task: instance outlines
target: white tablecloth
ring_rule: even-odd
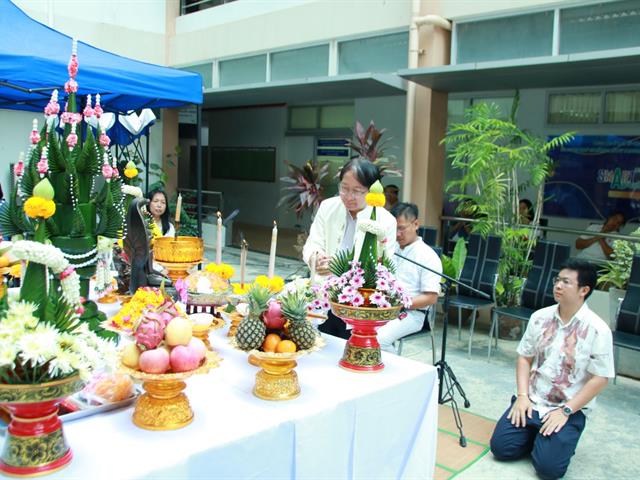
[[[302,391],[299,398],[284,402],[271,402],[258,399],[252,393],[256,368],[247,364],[247,355],[229,347],[225,328],[212,334],[212,344],[225,360],[208,374],[189,378],[186,391],[195,414],[192,424],[180,430],[161,432],[148,431],[136,427],[131,420],[133,407],[77,420],[64,425],[67,439],[74,453],[72,464],[46,479],[176,479],[180,478],[261,479],[428,479],[433,477],[435,461],[437,422],[437,375],[434,367],[383,352],[384,371],[373,374],[360,374],[342,370],[337,364],[343,349],[344,341],[325,335],[328,344],[320,351],[299,359],[297,370]]]

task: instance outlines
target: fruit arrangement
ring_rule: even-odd
[[[290,353],[311,348],[316,342],[317,331],[307,319],[308,307],[308,301],[305,295],[298,291],[287,292],[274,299],[270,290],[258,284],[254,284],[248,292],[247,297],[249,308],[249,314],[241,320],[236,333],[236,342],[239,348],[246,351],[257,349],[265,352],[278,353]]]
[[[151,374],[175,373],[186,372],[197,369],[203,362],[206,356],[207,348],[202,340],[192,336],[192,324],[190,320],[181,314],[170,299],[158,307],[153,307],[142,312],[133,329],[134,342],[125,346],[122,351],[122,363],[127,367]]]

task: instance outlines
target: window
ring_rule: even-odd
[[[202,76],[203,86],[205,88],[212,88],[212,79],[213,63],[207,63],[205,64],[197,65],[186,67],[181,68],[181,70],[198,73]]]
[[[395,72],[408,66],[408,32],[385,35],[341,42],[338,45],[338,58],[339,62],[338,69],[338,74],[350,74],[368,72]]]
[[[329,45],[316,46],[271,53],[271,80],[274,81],[298,78],[305,78],[323,76],[328,76],[329,54]]]
[[[181,15],[192,13],[221,5],[232,2],[237,0],[181,0]]]
[[[560,22],[560,53],[571,53],[631,47],[640,46],[640,2],[636,0],[609,2],[562,10]]]
[[[548,124],[595,124],[599,123],[601,116],[601,111],[602,97],[601,92],[596,92],[592,93],[549,94],[548,111]]]
[[[539,13],[457,24],[457,63],[469,63],[551,55],[552,51],[553,25],[553,10]]]
[[[289,128],[292,130],[334,129],[352,129],[355,122],[354,104],[342,104],[340,105],[322,105],[289,107]]]
[[[640,89],[633,91],[627,91],[607,92],[605,98],[605,123],[640,123]]]
[[[498,118],[501,120],[509,120],[511,116],[511,112],[513,105],[513,97],[478,97],[472,99],[472,105],[475,105],[483,103],[488,104],[495,104],[498,108],[500,112]]]
[[[224,61],[219,62],[220,82],[220,87],[242,84],[266,82],[266,54]]]

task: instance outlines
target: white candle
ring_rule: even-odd
[[[240,279],[241,287],[244,288],[245,278],[245,274],[247,255],[248,243],[243,239],[241,244],[240,267]]]
[[[310,263],[310,284],[313,286],[316,273],[316,265],[318,254],[318,252],[314,252],[311,256],[309,261]]]
[[[268,277],[273,278],[275,271],[275,259],[276,255],[277,237],[277,225],[274,219],[274,226],[272,232],[271,244],[270,251],[268,271]]]
[[[182,203],[182,198],[181,194],[179,194],[177,199],[175,217],[175,223],[179,223],[180,222]]]
[[[216,254],[216,263],[221,265],[222,261],[222,221],[221,214],[218,210],[217,215],[217,231]]]

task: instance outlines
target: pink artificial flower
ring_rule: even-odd
[[[40,141],[41,138],[37,130],[33,129],[30,135],[30,138],[31,144],[35,145],[36,144]]]
[[[72,54],[68,65],[68,72],[71,78],[75,78],[78,72],[78,63],[77,56],[76,54]]]
[[[48,116],[57,115],[60,110],[60,106],[58,103],[58,91],[54,90],[49,101],[44,110],[45,115]]]
[[[379,278],[376,283],[376,289],[380,290],[385,291],[389,289],[389,284],[386,279],[383,278]]]
[[[109,146],[111,141],[109,137],[104,133],[102,133],[99,138],[99,142],[101,146],[106,147],[108,147]]]
[[[66,111],[62,113],[61,118],[61,122],[64,124],[72,123],[73,113]]]
[[[100,94],[96,94],[95,100],[94,113],[98,119],[99,118],[100,118],[103,113],[104,113],[100,103],[101,99]]]
[[[362,306],[364,303],[364,298],[361,294],[357,293],[353,298],[351,302],[353,306],[357,306],[355,307]]]
[[[361,276],[355,276],[351,279],[350,283],[353,287],[357,288],[361,288],[364,284],[364,278]]]
[[[119,177],[119,172],[117,167],[112,167],[112,178],[115,178]]]
[[[357,290],[352,286],[347,286],[343,289],[343,293],[344,293],[351,296],[356,294]]]
[[[37,170],[40,175],[43,176],[48,172],[48,168],[47,149],[45,146],[42,150],[41,157],[38,163],[37,164]]]
[[[320,309],[322,305],[322,303],[319,299],[315,299],[310,306],[311,308],[316,309]]]
[[[330,308],[330,303],[328,301],[324,301],[322,304],[322,309],[325,310],[329,310]]]
[[[83,116],[88,118],[93,116],[94,114],[94,110],[91,105],[91,95],[87,95],[87,100],[86,105],[83,111]]]
[[[14,166],[14,173],[15,177],[20,177],[23,175],[24,171],[24,162],[21,160],[19,160]]]
[[[370,304],[371,303],[380,306],[379,304],[385,302],[386,298],[381,293],[376,291],[376,292],[369,297]]]
[[[73,148],[77,145],[78,139],[78,135],[74,132],[73,132],[68,135],[66,141],[69,148]],[[75,127],[75,124],[71,124],[74,125]]]
[[[180,297],[180,301],[184,303],[186,303],[188,299],[187,290],[188,284],[184,279],[180,278],[176,282],[174,286]]]
[[[76,81],[72,78],[71,78],[64,84],[64,89],[66,93],[76,93],[78,90],[78,85]]]
[[[103,164],[102,169],[102,174],[104,178],[108,181],[112,178],[113,174],[113,168],[108,164]]]
[[[351,301],[352,297],[352,296],[341,293],[338,297],[338,303],[345,304]]]

